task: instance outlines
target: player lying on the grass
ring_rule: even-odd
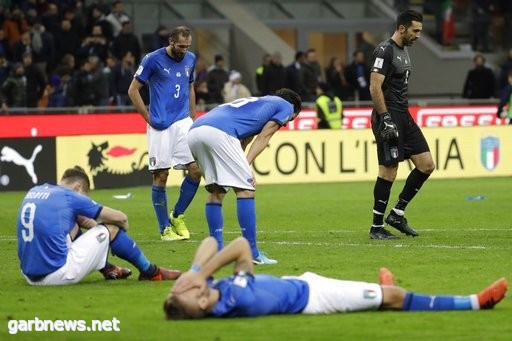
[[[425,311],[488,309],[492,307],[504,298],[508,284],[505,278],[501,278],[477,294],[463,296],[415,294],[395,285],[392,273],[384,267],[379,272],[380,284],[332,279],[323,277],[313,273],[307,272],[297,277],[288,276],[280,278],[269,275],[254,275],[252,257],[248,242],[242,237],[236,239],[217,253],[217,241],[209,236],[202,243],[196,252],[191,269],[179,277],[164,303],[164,309],[167,319],[193,319],[209,317],[251,317],[275,314],[323,314],[367,310],[390,309],[396,310]],[[234,261],[234,275],[214,282],[212,276],[215,272]]]
[[[180,272],[159,267],[149,261],[136,244],[126,233],[129,226],[126,214],[122,212],[97,203],[87,196],[90,188],[90,181],[84,170],[78,166],[66,170],[58,185],[48,183],[31,188],[22,201],[17,220],[18,252],[22,273],[29,284],[42,286],[74,284],[95,270],[105,269],[109,246],[114,254],[136,266],[140,270],[139,280],[172,280],[180,276]],[[78,225],[89,229],[72,241],[70,234],[74,235],[78,230]]]

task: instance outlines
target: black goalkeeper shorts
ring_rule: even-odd
[[[397,126],[399,134],[397,141],[393,143],[382,141],[378,131],[380,120],[380,115],[373,109],[371,120],[372,130],[376,141],[379,165],[389,166],[404,161],[404,159],[408,159],[413,155],[415,155],[430,151],[428,144],[420,128],[416,123],[408,111],[404,112],[389,112],[393,121]]]

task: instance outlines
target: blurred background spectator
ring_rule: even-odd
[[[272,58],[270,54],[264,54],[262,58],[262,64],[256,68],[255,75],[255,79],[257,90],[257,95],[260,96],[265,94],[265,91],[263,81],[263,76],[264,68],[270,64]]]
[[[358,99],[364,101],[371,100],[369,89],[370,71],[369,66],[365,62],[365,56],[363,52],[357,49],[353,54],[353,59],[352,63],[347,66],[345,70],[345,77],[350,87],[349,94],[349,99]],[[341,96],[340,98],[345,99]]]
[[[492,15],[492,11],[494,10],[493,0],[472,0],[472,26],[473,30],[472,35],[472,44],[473,50],[477,50],[483,52],[491,52],[490,43],[490,31]]]
[[[46,85],[46,77],[44,72],[38,67],[33,64],[33,60],[31,52],[25,52],[22,58],[22,63],[24,68],[24,72],[26,79],[26,87],[27,91],[26,100],[27,107],[31,107],[33,108],[39,106],[39,102],[43,97]]]
[[[123,4],[121,1],[114,1],[112,5],[111,12],[106,16],[106,20],[111,24],[113,35],[115,38],[122,31],[123,23],[131,21],[129,17],[124,11]]]
[[[286,72],[285,68],[282,63],[282,55],[278,52],[274,52],[271,57],[270,63],[263,68],[263,73],[261,77],[262,95],[269,95],[274,94],[277,90],[286,87]]]
[[[235,70],[232,70],[229,75],[229,81],[225,83],[222,94],[225,102],[231,102],[237,99],[241,98],[250,97],[251,93],[247,87],[242,83],[242,78],[241,73]]]
[[[102,60],[106,60],[108,53],[108,40],[103,34],[103,30],[101,25],[94,25],[92,28],[91,34],[84,39],[80,48],[78,54],[79,59],[85,59],[91,56],[98,56]]]
[[[225,83],[229,80],[229,76],[227,71],[225,69],[225,61],[223,55],[217,54],[214,58],[214,63],[208,72],[207,81],[208,91],[214,103],[224,103],[224,99],[222,95],[222,91]]]
[[[141,52],[141,48],[138,39],[133,32],[133,23],[128,19],[122,23],[122,29],[112,42],[111,49],[110,49],[119,61],[126,55],[126,52],[130,52],[135,59],[135,63],[138,65],[140,61]]]
[[[41,18],[36,18],[32,24],[31,31],[31,49],[33,60],[34,65],[42,71],[44,75],[51,69],[53,69],[55,65],[55,43],[54,38],[52,34],[46,31],[46,28],[42,24]]]
[[[2,101],[8,108],[13,107],[27,107],[27,83],[26,78],[24,72],[24,68],[22,63],[16,63],[13,67],[9,75],[6,80],[1,86],[1,93]]]
[[[169,45],[169,36],[170,32],[167,27],[168,26],[162,25],[158,25],[157,29],[155,31],[152,36],[151,41],[151,51],[153,51],[162,47],[165,47]]]
[[[486,99],[495,97],[495,87],[496,83],[493,71],[485,65],[486,60],[484,56],[478,53],[474,58],[475,67],[468,72],[464,85],[462,97],[472,99]]]
[[[337,57],[332,57],[328,66],[325,71],[326,77],[326,83],[322,86],[328,86],[332,94],[344,100],[350,99],[349,97],[353,100],[353,91],[351,92],[350,86],[345,76],[343,65],[341,58]]]
[[[55,59],[60,62],[63,56],[67,54],[73,54],[77,52],[81,45],[82,37],[79,33],[79,31],[73,28],[71,20],[67,19],[62,19],[55,39],[56,47],[55,51],[56,53]]]
[[[316,97],[316,91],[318,84],[321,79],[321,74],[318,68],[319,65],[316,59],[316,51],[313,49],[309,49],[306,53],[304,63],[301,65],[299,79],[304,91],[303,101],[309,102],[313,102]]]
[[[11,12],[7,17],[3,24],[3,29],[5,38],[7,41],[9,48],[12,48],[17,41],[20,40],[22,34],[28,31],[28,26],[27,22],[23,13],[18,7],[14,7]]]
[[[207,110],[207,106],[214,103],[208,91],[207,81],[205,80],[199,80],[195,82],[196,102],[196,109],[199,111],[203,111]]]
[[[120,62],[115,65],[112,69],[111,74],[112,83],[113,95],[115,99],[115,103],[119,106],[131,106],[132,102],[128,96],[127,91],[135,73],[136,64],[135,63],[135,58],[131,51],[126,51]]]
[[[301,67],[305,59],[305,55],[303,51],[297,51],[294,57],[294,61],[286,67],[286,86],[300,95],[304,100],[305,96],[305,91],[300,81],[300,77]]]

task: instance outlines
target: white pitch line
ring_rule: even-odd
[[[388,246],[398,248],[407,248],[411,247],[426,248],[433,248],[456,249],[488,249],[484,246],[478,246],[444,245],[422,245],[412,244],[408,245],[400,244],[392,244],[384,242],[380,244],[366,243],[362,244],[358,243],[340,243],[318,242],[295,242],[279,241],[275,242],[271,241],[258,241],[259,244],[264,244],[293,245],[323,246],[338,246],[371,247],[384,247]]]
[[[448,232],[471,231],[491,231],[508,232],[512,232],[512,227],[510,228],[464,228],[442,229],[418,229],[418,231],[422,232]],[[280,230],[272,230],[274,231],[269,230],[259,231],[258,229],[258,233],[266,234],[299,233],[316,233],[320,232],[318,230],[312,231],[300,231],[290,230],[286,231]],[[359,230],[326,230],[321,232],[332,233],[359,233],[362,231],[366,231],[366,229]],[[241,232],[233,231],[224,231],[224,234],[238,234]]]
[[[489,249],[489,247],[475,245],[477,246],[449,245],[436,245],[432,244],[428,245],[408,244],[410,245],[398,244],[393,244],[386,241],[380,244],[370,243],[349,243],[313,242],[291,241],[260,241],[257,243],[264,244],[289,245],[327,246],[331,247],[334,246],[369,247],[383,247],[406,248],[414,247],[421,248],[455,249],[471,249],[482,250]],[[495,228],[491,229],[487,228],[464,228],[462,229],[424,229],[420,231],[436,232],[459,231],[512,231],[512,229],[500,228]],[[300,231],[288,230],[286,231],[278,230],[276,231],[258,231],[258,234],[286,234],[307,233],[310,231]],[[327,233],[358,233],[362,230],[326,230]],[[4,235],[0,235],[0,241],[15,241],[18,239],[14,236]],[[225,231],[224,234],[240,234],[240,231]],[[139,243],[148,243],[155,242],[155,240],[138,240]],[[490,249],[496,249],[496,247],[490,247]],[[190,242],[198,242],[196,241],[187,241]],[[316,234],[318,231],[314,231]]]

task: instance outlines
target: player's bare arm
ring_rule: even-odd
[[[252,260],[253,258],[248,241],[244,237],[239,237],[231,242],[219,252],[214,255],[204,266],[201,271],[207,278],[226,265],[235,262],[235,267],[234,269],[236,272],[243,271],[253,274],[254,270]]]
[[[268,121],[265,125],[261,131],[252,144],[248,152],[247,159],[250,166],[255,159],[267,146],[270,139],[277,130],[279,130],[280,126],[279,124],[273,121]]]
[[[104,205],[97,219],[98,223],[103,223],[112,224],[117,226],[125,230],[128,230],[129,226],[128,222],[128,218],[126,214],[118,210],[105,206]]]
[[[78,226],[81,228],[89,229],[94,227],[98,225],[98,223],[93,219],[88,217],[82,216],[78,216],[77,221]]]
[[[190,270],[180,276],[173,287],[171,293],[174,294],[178,294],[186,291],[194,287],[198,287],[202,290],[205,285],[206,287],[206,277],[201,272],[207,262],[217,253],[218,247],[217,241],[213,237],[208,237],[203,240],[196,251]]]
[[[191,270],[181,275],[172,289],[171,294],[179,294],[187,291],[196,286],[201,291],[206,285],[206,279],[213,275],[217,271],[226,265],[235,262],[234,272],[238,272],[242,271],[253,274],[253,270],[252,255],[248,241],[244,237],[239,237],[231,242],[217,254],[218,245],[216,240],[212,237],[207,237],[201,244],[196,253]]]
[[[388,111],[385,102],[384,95],[382,89],[382,85],[385,79],[385,76],[381,74],[376,72],[372,72],[370,76],[370,86],[369,88],[372,100],[377,113],[381,114]]]
[[[140,90],[144,85],[139,81],[135,78],[133,78],[128,90],[128,94],[132,102],[136,109],[147,123],[151,125],[149,113],[140,94]]]
[[[189,115],[194,121],[196,118],[196,98],[194,84],[192,81],[189,86],[189,103],[190,101],[189,107],[190,107],[189,111]]]

